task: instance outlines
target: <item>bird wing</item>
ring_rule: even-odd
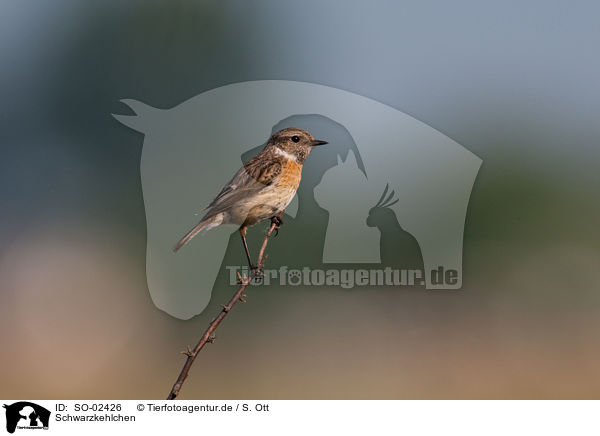
[[[266,187],[272,184],[281,173],[282,167],[282,163],[278,160],[270,159],[266,159],[259,154],[245,164],[221,190],[207,207],[208,211],[203,220],[227,209],[232,205],[259,192]]]

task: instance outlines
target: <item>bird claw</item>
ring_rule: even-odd
[[[254,264],[250,266],[250,274],[251,278],[258,282],[262,281],[262,279],[264,276],[264,272],[262,266],[256,265],[255,266]]]
[[[282,225],[283,225],[283,221],[281,217],[277,216],[273,216],[271,219],[272,224],[275,224],[277,229],[279,227]]]
[[[274,227],[275,232],[274,237],[278,236],[279,232],[279,228],[283,225],[283,221],[280,216],[275,216],[271,218],[271,222],[275,225],[275,229]]]

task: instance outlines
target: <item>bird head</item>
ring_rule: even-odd
[[[280,151],[294,157],[295,160],[299,163],[303,163],[314,146],[327,144],[327,141],[315,140],[313,136],[307,131],[296,128],[287,128],[278,131],[271,136],[267,146],[274,147]]]

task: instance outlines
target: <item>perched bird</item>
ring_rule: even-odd
[[[315,140],[309,132],[296,128],[286,128],[273,134],[264,149],[245,164],[221,190],[206,208],[207,212],[199,223],[174,245],[173,251],[177,251],[199,233],[224,224],[240,225],[239,230],[249,265],[253,269],[257,268],[251,261],[246,239],[247,228],[267,219],[271,219],[278,225],[283,224],[278,216],[292,200],[299,186],[303,165],[313,147],[328,143],[321,140]]]

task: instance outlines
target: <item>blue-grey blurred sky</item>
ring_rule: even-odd
[[[17,147],[56,134],[68,136],[58,141],[79,141],[72,136],[77,130],[98,148],[105,139],[91,133],[105,114],[122,109],[116,99],[123,97],[137,98],[157,106],[170,107],[211,87],[239,81],[270,78],[309,81],[345,89],[396,107],[440,130],[484,158],[509,149],[514,159],[534,163],[541,159],[567,168],[570,180],[587,176],[578,166],[595,165],[598,155],[600,100],[597,17],[600,9],[594,2],[369,2],[190,2],[79,2],[75,1],[35,2],[3,1],[0,21],[2,131],[5,157],[2,165],[9,165]],[[28,165],[35,165],[37,152],[31,154]]]
[[[528,131],[569,127],[583,139],[597,133],[598,106],[600,57],[596,56],[598,6],[593,2],[481,2],[477,1],[437,2],[228,2],[219,5],[177,1],[171,2],[96,2],[59,1],[50,3],[3,1],[0,22],[1,71],[3,103],[10,103],[11,115],[44,116],[54,80],[91,68],[106,71],[111,60],[148,55],[169,74],[158,76],[148,69],[150,61],[137,72],[141,81],[152,81],[153,88],[164,88],[154,98],[158,104],[171,105],[213,84],[257,78],[281,78],[324,83],[368,96],[405,111],[451,134],[459,134],[462,123],[472,126],[473,117],[483,119],[489,127],[499,129],[491,120],[501,119],[505,128]],[[87,43],[87,57],[82,54],[67,72],[60,66],[78,45]],[[194,29],[211,28],[209,33],[192,41],[185,39]],[[183,78],[191,90],[170,93]],[[188,69],[170,70],[165,64],[183,64],[192,65]]]
[[[17,221],[31,217],[47,201],[56,201],[58,209],[81,189],[93,195],[94,186],[108,196],[130,182],[131,164],[139,152],[123,139],[134,136],[116,125],[108,114],[125,110],[117,101],[125,97],[138,99],[159,107],[171,107],[209,88],[239,81],[274,78],[314,82],[352,91],[398,108],[446,134],[485,159],[502,159],[557,180],[566,179],[570,185],[599,186],[595,170],[599,156],[600,112],[599,58],[596,54],[598,6],[593,2],[388,2],[200,2],[180,1],[82,2],[62,0],[50,3],[3,1],[0,17],[0,46],[2,57],[0,76],[3,196],[18,207],[11,208]],[[89,183],[83,187],[77,171],[85,172]],[[107,177],[106,168],[120,176]]]

